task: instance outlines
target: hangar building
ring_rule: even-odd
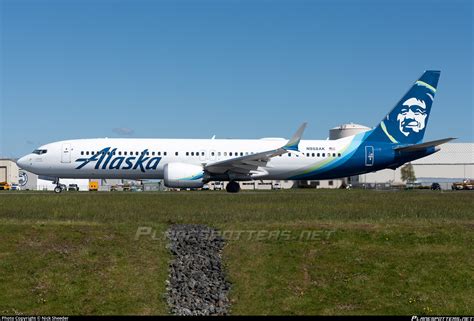
[[[18,184],[19,178],[19,170],[17,165],[16,162],[10,159],[0,159],[0,182],[6,182],[10,184]]]

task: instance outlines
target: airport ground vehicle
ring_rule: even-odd
[[[11,185],[9,183],[5,182],[0,182],[0,190],[11,190]]]
[[[141,186],[132,185],[130,188],[130,191],[135,192],[142,192],[143,190]]]
[[[441,187],[439,183],[435,182],[431,184],[431,190],[441,190]]]
[[[94,181],[90,181],[89,184],[89,191],[98,191],[98,182]]]
[[[79,186],[76,184],[69,184],[68,189],[68,191],[79,191]]]
[[[11,184],[11,190],[21,190],[21,186],[20,188],[19,184]]]
[[[275,182],[274,184],[273,182],[272,189],[275,190],[279,190],[281,189],[281,185],[280,182]]]
[[[452,190],[473,190],[474,188],[474,180],[465,180],[462,182],[456,182],[452,184]]]
[[[215,182],[214,183],[214,190],[222,190],[224,189],[224,185],[222,181],[217,181]]]

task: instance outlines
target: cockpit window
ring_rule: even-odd
[[[33,151],[33,154],[42,155],[42,154],[46,154],[47,152],[47,150],[45,149],[37,149]]]

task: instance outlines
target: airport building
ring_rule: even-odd
[[[15,161],[14,161],[10,159],[0,159],[0,182],[5,182],[11,184],[18,184],[19,182],[19,169]]]

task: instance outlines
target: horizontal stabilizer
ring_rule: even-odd
[[[413,145],[408,146],[396,147],[395,149],[396,151],[409,152],[421,150],[423,150],[427,148],[432,147],[446,143],[452,140],[456,139],[457,138],[444,138],[446,139],[442,139]]]

